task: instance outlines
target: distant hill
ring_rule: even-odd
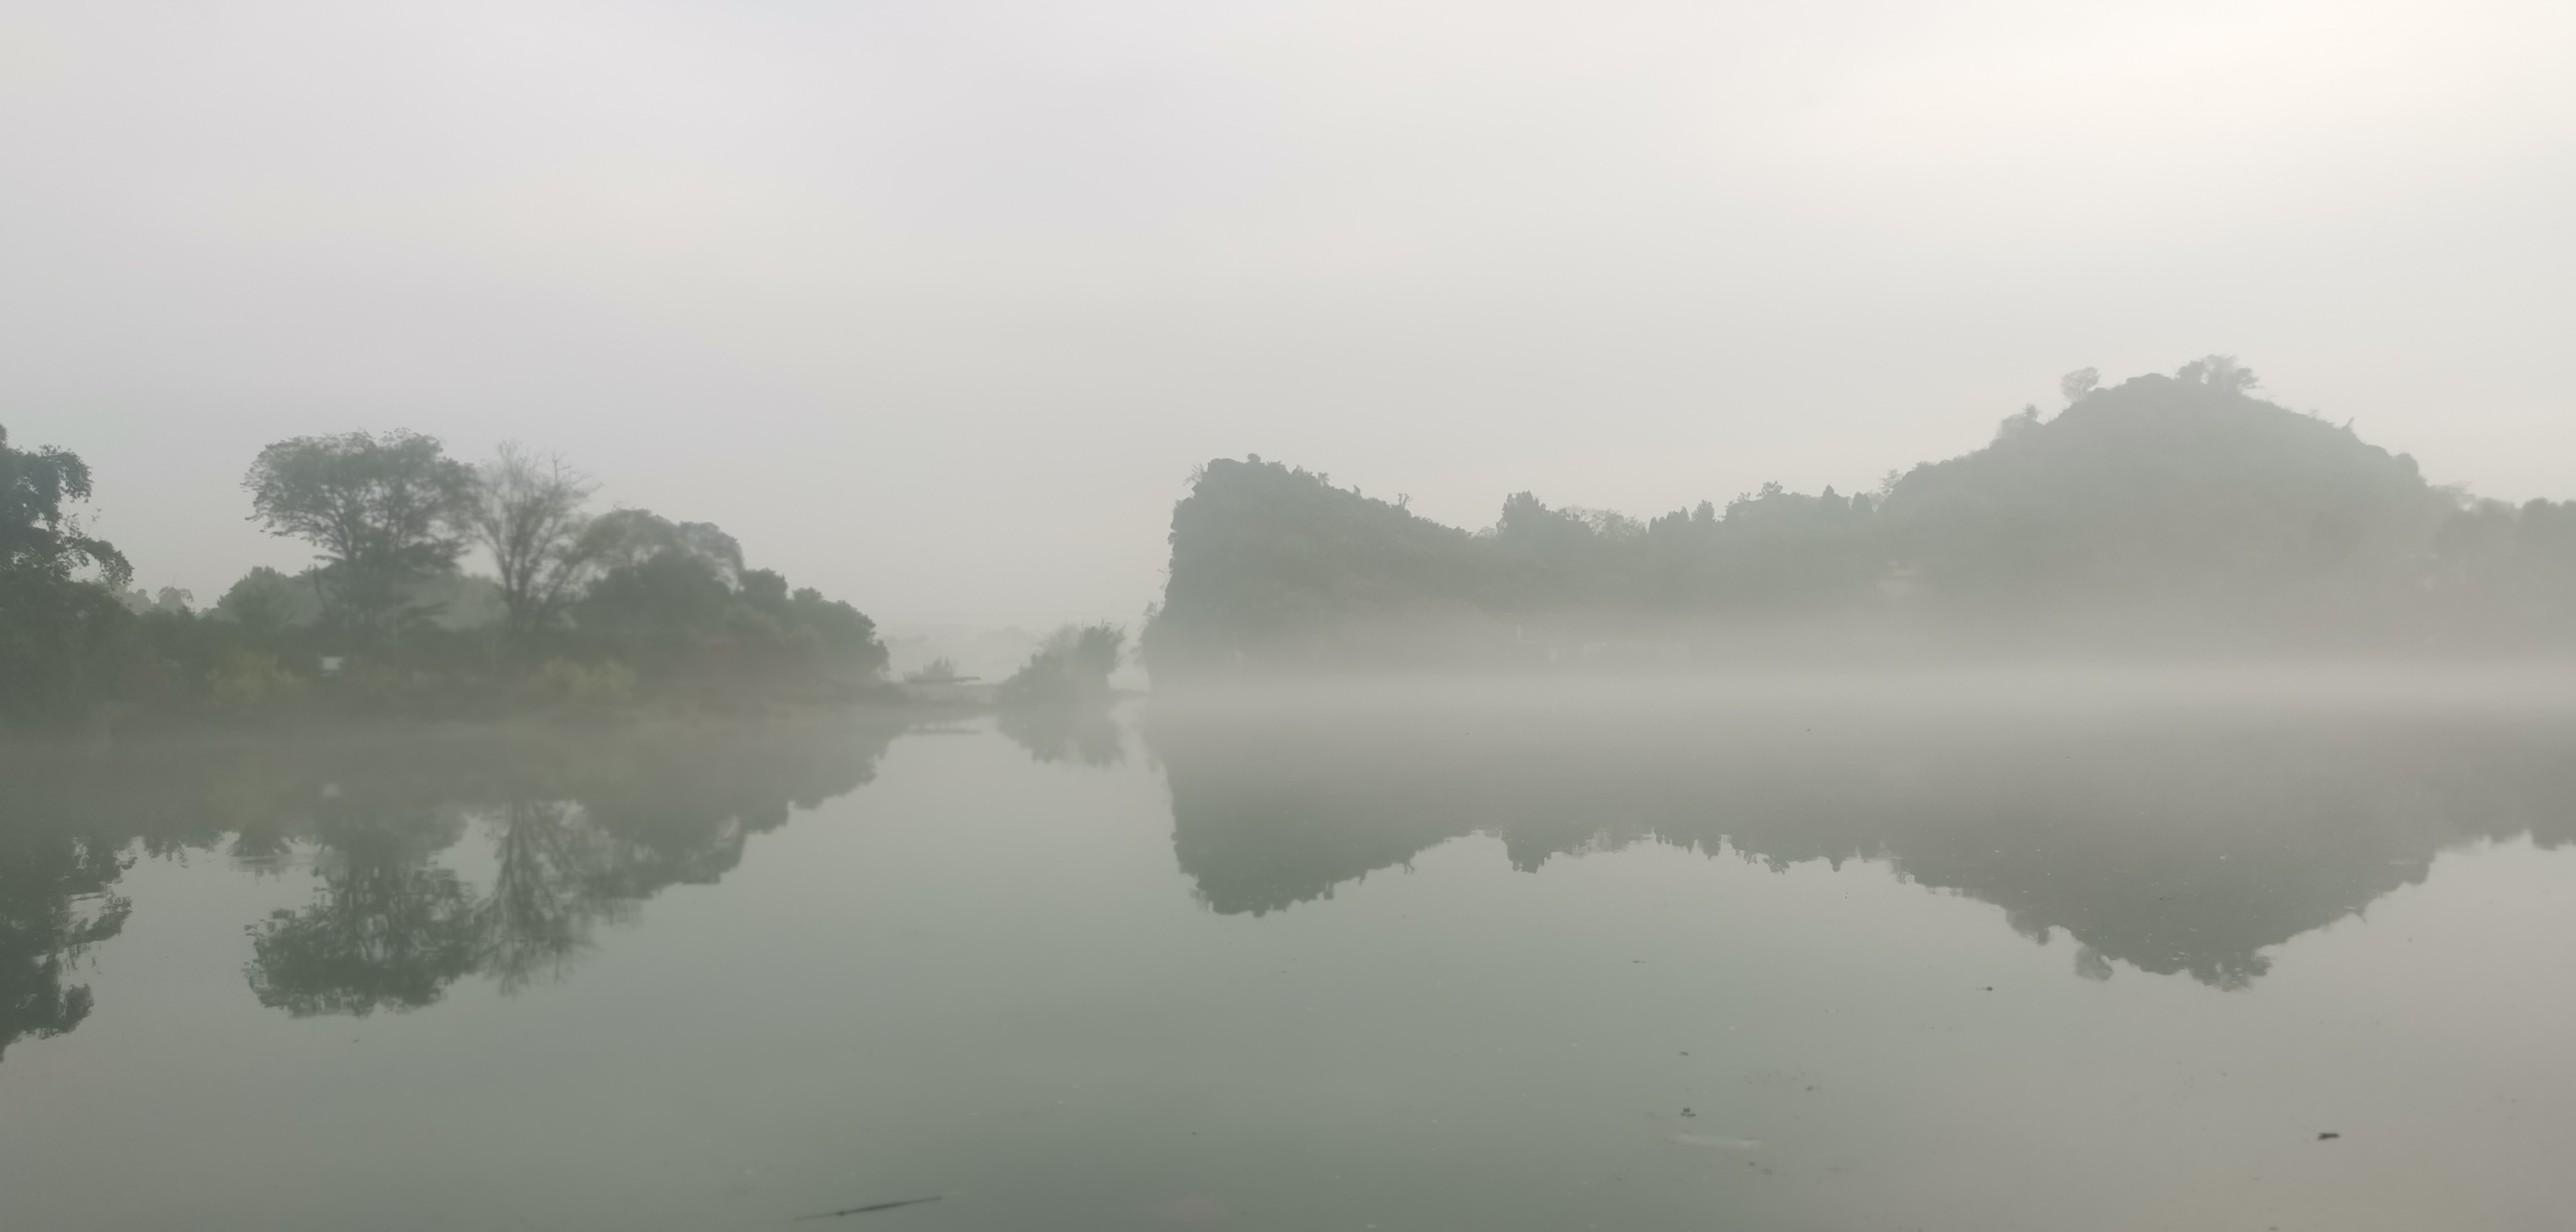
[[[2475,502],[2427,483],[2412,458],[2363,441],[2350,430],[2252,396],[2253,375],[2221,356],[2078,395],[2054,418],[2030,409],[2005,419],[1985,448],[1916,467],[1870,493],[1761,491],[1640,521],[1615,513],[1549,507],[1527,491],[1508,497],[1494,526],[1472,533],[1330,484],[1324,476],[1256,458],[1209,462],[1174,512],[1167,595],[1142,638],[1146,663],[1159,675],[1458,666],[1538,666],[1775,654],[2343,649],[2564,649],[2576,627],[2576,504]]]

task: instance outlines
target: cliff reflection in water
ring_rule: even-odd
[[[118,934],[129,907],[118,886],[135,859],[221,852],[258,871],[308,861],[317,881],[311,902],[254,923],[248,980],[261,1002],[297,1016],[413,1009],[437,1001],[454,982],[481,974],[508,991],[562,972],[595,942],[595,932],[671,885],[713,883],[739,864],[748,838],[869,781],[901,722],[864,721],[584,733],[553,730],[9,749],[0,792],[0,1045],[70,1031],[90,1012],[92,995],[72,977],[86,950]]]
[[[2437,852],[2475,839],[2529,836],[2545,847],[2576,839],[2576,723],[2560,718],[2419,714],[2330,717],[2316,710],[1940,711],[1806,705],[1778,709],[1525,704],[1341,707],[1162,703],[1146,715],[1147,744],[1169,775],[1177,861],[1215,912],[1263,914],[1332,895],[1335,888],[1463,835],[1498,837],[1516,868],[1533,871],[1551,859],[1652,841],[1784,867],[1806,861],[1882,860],[1909,881],[2000,906],[2010,927],[2044,945],[2061,929],[2073,939],[2075,972],[2104,979],[2117,963],[2241,989],[2269,968],[2264,950],[2362,909],[2399,886],[2423,880]]]

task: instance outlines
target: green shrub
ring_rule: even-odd
[[[561,658],[547,660],[540,670],[538,678],[546,694],[556,700],[580,706],[605,707],[623,705],[632,701],[637,691],[638,677],[634,669],[620,662],[610,661],[589,665]]]
[[[238,649],[225,655],[208,674],[206,683],[209,703],[220,712],[245,713],[274,708],[302,695],[306,682],[280,666],[276,655]]]

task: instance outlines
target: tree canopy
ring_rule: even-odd
[[[133,572],[125,557],[112,545],[83,533],[78,519],[66,511],[66,504],[87,501],[92,495],[92,478],[88,465],[76,454],[50,446],[24,452],[10,447],[5,425],[0,425],[0,571],[64,577],[82,566],[95,567],[107,584],[122,586]]]
[[[468,545],[465,534],[477,488],[473,469],[448,457],[440,441],[417,433],[398,431],[377,435],[363,432],[293,438],[264,448],[242,483],[252,496],[252,516],[268,533],[304,539],[318,549],[322,567],[318,577],[327,621],[365,641],[376,641],[425,620],[431,609],[411,596],[413,587],[453,567]]]
[[[475,491],[463,519],[477,544],[491,555],[505,612],[505,634],[520,643],[559,621],[599,556],[600,540],[589,533],[592,521],[582,509],[597,486],[557,455],[534,455],[514,443],[505,443],[479,471]]]
[[[132,654],[135,621],[114,590],[131,580],[132,567],[113,545],[85,533],[72,507],[91,498],[93,489],[91,470],[78,455],[52,446],[20,451],[9,445],[5,427],[0,427],[0,718],[23,719],[61,715],[116,687]],[[95,571],[95,579],[78,576],[85,569]]]
[[[127,588],[132,572],[116,548],[84,533],[73,509],[92,492],[90,468],[63,449],[12,450],[0,436],[0,720],[67,724],[113,701],[150,720],[188,714],[237,720],[329,711],[481,716],[529,706],[589,709],[646,700],[725,708],[779,701],[825,702],[893,694],[881,684],[888,654],[866,614],[770,570],[747,568],[741,543],[710,522],[675,521],[638,508],[589,513],[594,484],[558,457],[507,444],[479,471],[449,458],[441,442],[413,432],[352,433],[281,440],[262,451],[244,479],[255,520],[271,533],[312,543],[317,564],[298,573],[254,566],[202,611],[186,590]],[[467,572],[486,561],[498,576]]]

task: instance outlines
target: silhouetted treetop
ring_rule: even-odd
[[[79,519],[66,511],[66,505],[88,500],[93,493],[90,467],[76,454],[50,446],[24,452],[10,447],[6,427],[0,424],[0,573],[38,572],[60,578],[83,566],[96,567],[108,585],[123,586],[133,573],[125,557],[111,544],[83,533]]]
[[[317,575],[327,621],[368,643],[427,619],[434,611],[412,597],[419,583],[452,568],[467,547],[466,532],[477,488],[473,469],[446,456],[440,441],[414,432],[396,431],[379,435],[362,432],[295,438],[270,445],[261,452],[242,482],[252,497],[253,519],[271,534],[303,539],[317,547],[322,566]]]

